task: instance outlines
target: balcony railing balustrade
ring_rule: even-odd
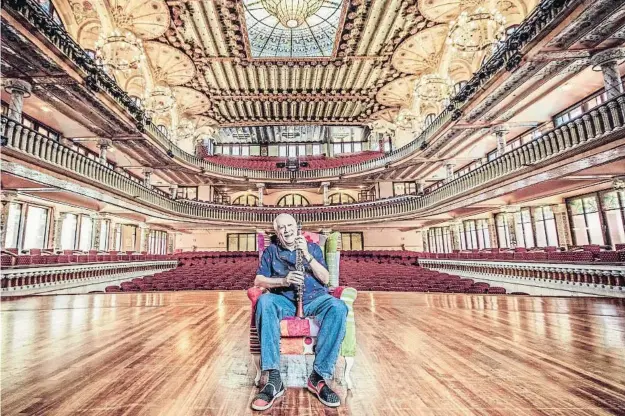
[[[176,159],[195,169],[199,169],[207,173],[226,177],[264,180],[289,181],[292,177],[292,172],[252,170],[220,165],[199,158],[182,150],[171,141],[146,117],[144,112],[129,95],[124,92],[110,76],[97,66],[95,61],[73,40],[61,25],[57,24],[35,0],[7,0],[2,6],[27,21],[44,36],[85,75],[86,85],[93,90],[105,93],[134,118],[139,129],[155,140],[165,149],[170,149]],[[296,177],[304,180],[342,177],[359,174],[382,168],[402,160],[419,150],[444,126],[460,117],[461,113],[460,107],[500,71],[514,69],[521,61],[521,49],[536,38],[545,28],[550,27],[562,11],[566,9],[577,0],[543,0],[519,26],[498,48],[451,101],[450,105],[418,136],[411,142],[380,157],[359,163],[335,168],[303,170],[296,173]]]
[[[472,190],[500,180],[529,166],[547,161],[552,157],[573,155],[588,149],[604,137],[615,138],[625,129],[625,94],[612,100],[549,132],[518,148],[513,150],[422,197],[408,195],[370,202],[323,207],[308,207],[286,208],[234,206],[183,200],[173,200],[154,190],[132,180],[95,160],[90,159],[52,139],[45,137],[15,121],[2,117],[0,131],[5,152],[31,162],[42,164],[77,175],[95,185],[106,188],[111,192],[183,218],[234,223],[248,223],[265,224],[271,222],[277,212],[292,212],[304,223],[346,223],[413,216]]]

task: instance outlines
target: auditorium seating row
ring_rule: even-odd
[[[172,257],[168,255],[160,255],[141,253],[128,253],[110,252],[107,254],[97,254],[93,253],[89,254],[22,254],[18,255],[11,253],[4,253],[0,255],[0,265],[4,267],[19,266],[48,265],[52,264],[56,265],[61,264],[77,264],[99,262],[107,262],[163,260],[171,259]]]
[[[203,159],[216,164],[238,168],[269,171],[276,170],[276,163],[285,162],[286,157],[264,156],[229,156],[220,155],[216,156],[208,156]],[[375,158],[381,156],[382,152],[366,151],[360,153],[329,158],[324,156],[312,156],[300,157],[299,161],[308,163],[307,167],[301,167],[301,169],[322,169],[333,168],[365,162]]]
[[[596,246],[583,246],[580,250],[556,251],[554,247],[548,247],[544,250],[529,251],[525,249],[507,250],[499,250],[495,249],[487,251],[467,251],[447,253],[421,253],[421,258],[446,259],[492,260],[537,261],[547,261],[559,263],[564,262],[580,262],[584,263],[601,262],[611,263],[614,262],[625,262],[625,247],[619,243],[616,250],[605,250],[595,249]]]
[[[505,288],[491,287],[486,283],[475,282],[470,279],[463,279],[458,276],[432,271],[415,265],[416,257],[412,252],[396,251],[398,252],[370,252],[372,257],[354,255],[356,252],[344,252],[340,267],[340,286],[350,286],[360,290],[387,291],[417,291],[421,292],[505,294]],[[252,286],[258,264],[258,258],[247,253],[241,253],[240,257],[233,262],[234,257],[218,256],[206,253],[183,253],[185,257],[180,259],[178,268],[122,283],[118,286],[108,286],[105,292],[169,291],[174,290],[245,290]],[[372,260],[377,262],[376,266],[371,265]]]

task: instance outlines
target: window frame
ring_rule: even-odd
[[[277,201],[277,202],[276,206],[283,207],[292,207],[309,206],[311,205],[308,199],[304,196],[298,193],[289,193],[284,195]],[[289,196],[293,198],[293,205],[288,205],[286,204],[286,200]],[[302,204],[295,204],[295,198],[297,197],[301,198],[301,200]],[[281,203],[285,200],[284,204]]]
[[[350,246],[349,250],[352,251],[364,251],[365,247],[364,237],[364,233],[362,232],[353,232],[349,231],[351,232],[342,232],[341,235],[341,246],[343,250],[345,250],[344,245],[344,241],[345,237],[348,237]],[[360,249],[355,249],[353,248],[354,236],[357,235],[360,237],[361,247]]]
[[[258,242],[256,233],[227,233],[226,238],[226,249],[228,252],[237,251],[242,251],[251,252],[258,251]],[[253,240],[254,242],[254,250],[247,249],[249,250],[240,250],[241,246],[241,236],[245,236],[246,244],[249,242],[249,237],[254,236]],[[237,240],[237,249],[232,251],[231,246],[231,236],[236,236]]]

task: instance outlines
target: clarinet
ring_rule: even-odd
[[[303,305],[303,292],[304,284],[297,286],[296,291],[296,297],[297,303],[296,316],[299,318],[304,318]],[[298,249],[296,251],[296,271],[304,272],[303,255],[302,250]],[[302,225],[298,221],[297,226],[297,237],[301,236]]]

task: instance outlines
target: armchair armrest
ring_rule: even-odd
[[[348,311],[346,322],[346,333],[341,348],[340,355],[347,357],[354,357],[356,353],[356,338],[355,317],[353,307],[354,302],[357,296],[357,290],[351,287],[336,287],[330,289],[330,293],[335,297],[342,300],[346,304]]]
[[[259,287],[254,286],[248,289],[247,294],[251,302],[251,325],[255,327],[255,310],[256,304],[260,296],[267,291],[266,289]]]

